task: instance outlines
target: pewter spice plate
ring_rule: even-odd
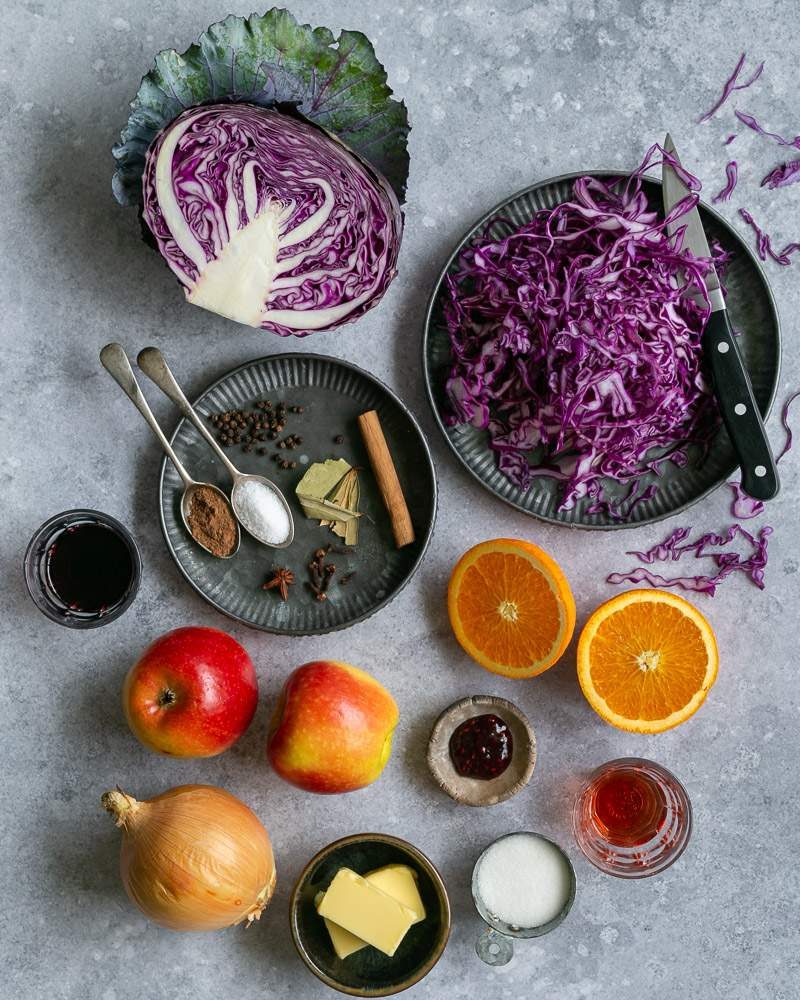
[[[243,530],[240,552],[230,560],[217,559],[202,551],[191,539],[181,522],[179,506],[183,485],[170,461],[163,460],[160,481],[161,523],[168,548],[185,578],[202,597],[224,614],[249,626],[273,633],[300,636],[339,630],[369,617],[392,600],[413,575],[427,548],[434,526],[437,490],[434,467],[424,436],[413,415],[395,395],[374,376],[340,359],[301,353],[264,357],[236,368],[209,386],[193,403],[200,414],[250,408],[263,399],[304,407],[303,414],[289,414],[282,437],[298,433],[304,444],[284,456],[298,463],[296,469],[282,470],[270,456],[277,451],[272,441],[262,442],[269,454],[245,453],[239,445],[229,449],[231,460],[243,472],[267,475],[282,489],[291,507],[295,523],[295,539],[289,548],[278,551],[259,544]],[[319,603],[305,583],[309,578],[307,567],[314,550],[329,543],[342,548],[344,543],[318,522],[304,517],[294,490],[310,463],[338,457],[360,468],[361,517],[359,542],[352,552],[327,555],[337,568],[326,601]],[[377,410],[412,518],[417,540],[402,549],[395,548],[389,518],[379,493],[357,425],[358,414],[371,409]],[[219,461],[192,425],[183,418],[170,440],[177,454],[195,479],[215,483],[230,496],[231,480]],[[265,591],[260,588],[277,566],[290,568],[297,578],[285,603],[275,590]],[[350,583],[339,585],[339,578],[353,573]],[[344,444],[335,444],[336,436],[344,435]]]
[[[497,467],[487,432],[469,425],[449,426],[444,422],[447,409],[445,382],[451,366],[451,349],[442,311],[445,275],[455,270],[455,262],[463,249],[493,221],[495,233],[512,232],[530,220],[535,213],[570,199],[573,181],[585,173],[572,173],[538,183],[502,202],[477,221],[458,244],[438,277],[427,311],[423,344],[423,365],[429,399],[440,428],[456,457],[483,486],[513,507],[545,521],[566,526],[599,529],[639,526],[671,516],[696,502],[739,473],[733,449],[725,429],[721,425],[708,454],[701,461],[698,452],[690,453],[690,463],[683,469],[666,462],[659,477],[648,473],[645,483],[658,482],[659,490],[651,500],[636,505],[626,521],[616,521],[604,513],[587,514],[588,500],[579,501],[572,510],[559,510],[560,483],[544,477],[536,478],[527,492],[514,485]],[[775,302],[758,260],[735,230],[716,211],[702,204],[698,206],[707,236],[733,255],[723,275],[729,313],[761,413],[767,416],[777,387],[780,363],[779,323]],[[646,178],[644,188],[654,206],[661,206],[661,183]],[[628,487],[609,481],[606,498],[623,496]],[[620,171],[592,171],[590,175],[605,178],[620,176]]]

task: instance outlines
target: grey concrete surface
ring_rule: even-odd
[[[744,203],[783,242],[800,238],[800,187],[765,193],[757,182],[785,151],[749,133],[724,148],[731,111],[700,127],[694,121],[715,97],[742,49],[767,63],[761,83],[737,102],[786,135],[799,132],[797,70],[800,37],[795,0],[497,1],[292,3],[301,20],[367,31],[413,119],[411,172],[400,274],[380,308],[340,331],[286,344],[187,306],[166,267],[138,241],[136,216],[112,201],[110,148],[126,116],[126,106],[156,49],[185,46],[211,21],[254,5],[201,0],[12,2],[4,7],[0,89],[2,202],[2,579],[0,996],[9,1000],[212,1000],[255,996],[306,999],[331,997],[294,955],[287,923],[288,894],[303,864],[324,844],[347,833],[374,828],[409,838],[441,867],[453,904],[453,934],[444,959],[412,993],[420,1000],[485,998],[787,1000],[799,995],[798,872],[797,451],[782,463],[783,491],[764,520],[775,526],[765,592],[732,578],[714,599],[697,598],[716,630],[722,655],[719,679],[702,711],[681,729],[651,739],[616,732],[593,714],[577,688],[573,645],[559,665],[534,682],[501,681],[466,659],[450,634],[443,598],[449,569],[467,546],[498,533],[527,537],[549,549],[565,567],[576,593],[579,622],[614,591],[602,581],[610,570],[628,565],[623,549],[650,545],[679,522],[715,530],[728,521],[728,496],[721,490],[684,519],[626,534],[588,535],[543,526],[498,504],[457,467],[439,437],[423,395],[419,361],[420,330],[428,289],[450,246],[476,215],[508,193],[550,174],[608,164],[631,167],[667,126],[710,190],[721,187],[728,153],[741,162],[741,184],[725,216]],[[132,353],[153,342],[175,359],[192,392],[243,360],[289,348],[323,352],[358,361],[389,382],[412,407],[430,436],[440,474],[441,508],[434,542],[420,572],[398,600],[372,620],[334,636],[291,641],[232,627],[189,590],[166,553],[156,520],[157,445],[97,362],[98,349],[114,338]],[[190,780],[222,784],[255,807],[275,840],[279,891],[259,926],[207,936],[177,935],[151,926],[126,900],[117,873],[118,835],[99,807],[99,795],[117,782],[141,798]],[[215,760],[183,762],[158,758],[135,743],[120,712],[119,691],[126,668],[156,634],[188,622],[228,628],[257,662],[262,691],[260,714],[240,746]],[[262,757],[266,720],[283,679],[294,666],[320,655],[344,659],[372,670],[395,694],[403,714],[392,759],[380,781],[356,795],[323,798],[299,793],[271,773]],[[684,779],[695,807],[695,836],[681,861],[659,878],[629,884],[601,875],[578,855],[569,829],[573,788],[587,769],[623,753],[652,756]],[[143,549],[145,581],[133,610],[108,628],[77,634],[50,623],[28,602],[19,568],[27,537],[47,515],[83,504],[104,509],[130,525]],[[569,920],[551,937],[521,944],[513,964],[492,972],[472,951],[479,924],[469,897],[470,867],[482,847],[501,832],[537,828],[567,846],[578,870],[578,899]],[[511,802],[481,812],[459,807],[441,794],[426,773],[423,750],[438,711],[460,696],[491,691],[517,701],[535,722],[540,757],[531,786]],[[784,323],[780,398],[799,382],[800,258],[793,267],[768,269]],[[156,412],[170,425],[176,417],[164,400],[151,393]],[[768,425],[776,443],[783,436],[775,413]]]

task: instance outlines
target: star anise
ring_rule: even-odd
[[[281,599],[285,602],[288,598],[289,588],[295,581],[294,573],[286,567],[278,567],[273,570],[273,576],[262,585],[262,589],[267,590],[278,588]]]

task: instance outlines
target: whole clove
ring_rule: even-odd
[[[336,569],[334,564],[325,564],[325,559],[332,546],[317,548],[308,564],[310,578],[308,585],[318,601],[326,600],[328,596],[327,591]]]

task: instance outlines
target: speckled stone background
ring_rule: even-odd
[[[797,512],[799,453],[782,462],[783,491],[766,518],[775,527],[765,592],[732,578],[715,599],[697,598],[717,630],[722,660],[718,681],[702,711],[684,727],[652,739],[619,733],[594,716],[576,685],[573,646],[558,666],[533,682],[502,682],[471,663],[452,639],[443,593],[451,565],[467,546],[498,533],[529,537],[555,554],[574,584],[580,626],[592,608],[612,594],[604,575],[628,564],[623,549],[645,547],[680,522],[715,530],[729,520],[724,490],[680,521],[627,534],[587,535],[543,526],[497,503],[458,468],[437,433],[423,394],[419,360],[421,325],[428,290],[450,246],[477,214],[528,182],[582,167],[632,166],[667,127],[710,191],[721,188],[727,153],[741,161],[741,183],[725,215],[744,203],[783,243],[800,237],[800,187],[766,193],[757,183],[784,151],[749,132],[722,146],[733,125],[731,109],[701,127],[694,120],[714,99],[742,49],[767,62],[763,80],[736,102],[786,135],[799,132],[797,66],[800,38],[795,0],[502,2],[293,2],[301,20],[367,31],[413,119],[411,171],[400,275],[379,309],[343,331],[285,344],[186,305],[169,271],[138,240],[136,217],[112,201],[110,148],[126,116],[126,106],[157,48],[188,45],[209,22],[253,6],[211,0],[96,3],[84,0],[6,4],[0,69],[3,371],[2,645],[0,936],[0,997],[18,1000],[217,1000],[222,997],[324,998],[333,995],[309,974],[293,951],[287,921],[287,899],[300,868],[323,844],[348,833],[375,828],[409,838],[441,867],[453,903],[453,933],[444,959],[413,993],[415,997],[631,1000],[688,996],[711,1000],[790,1000],[798,995],[798,854]],[[150,342],[163,348],[193,393],[240,361],[288,348],[326,352],[364,364],[400,392],[430,435],[439,469],[442,503],[434,543],[417,577],[394,604],[361,626],[327,637],[285,641],[231,626],[191,592],[166,554],[156,519],[157,444],[98,363],[98,350],[113,338],[134,353]],[[142,798],[190,780],[222,784],[255,807],[275,840],[279,891],[259,926],[208,936],[177,935],[149,925],[127,901],[117,875],[119,836],[99,806],[100,793],[117,783]],[[214,760],[182,762],[158,758],[137,744],[126,728],[118,698],[124,672],[146,643],[169,628],[191,622],[229,628],[257,662],[262,691],[259,716],[238,748]],[[371,669],[395,694],[403,713],[393,756],[381,780],[361,793],[324,799],[297,792],[270,772],[262,756],[266,719],[290,668],[318,656],[341,658]],[[585,770],[624,753],[652,756],[684,779],[695,807],[696,831],[684,858],[661,877],[630,884],[601,875],[578,855],[568,825],[573,792]],[[19,566],[27,539],[39,522],[62,509],[99,506],[130,524],[143,550],[145,580],[134,608],[108,628],[82,633],[63,630],[37,613],[25,592]],[[480,965],[472,948],[480,927],[469,897],[469,870],[482,847],[502,832],[537,829],[565,844],[577,866],[578,898],[569,920],[549,938],[520,944],[514,963],[497,971]],[[454,699],[483,691],[517,700],[536,724],[540,760],[531,786],[513,801],[482,812],[459,807],[437,791],[424,768],[425,741],[435,716]],[[800,382],[800,265],[768,268],[782,317],[785,358],[779,397]],[[177,418],[162,396],[147,391],[168,426]],[[776,443],[784,439],[775,414],[768,425]]]

